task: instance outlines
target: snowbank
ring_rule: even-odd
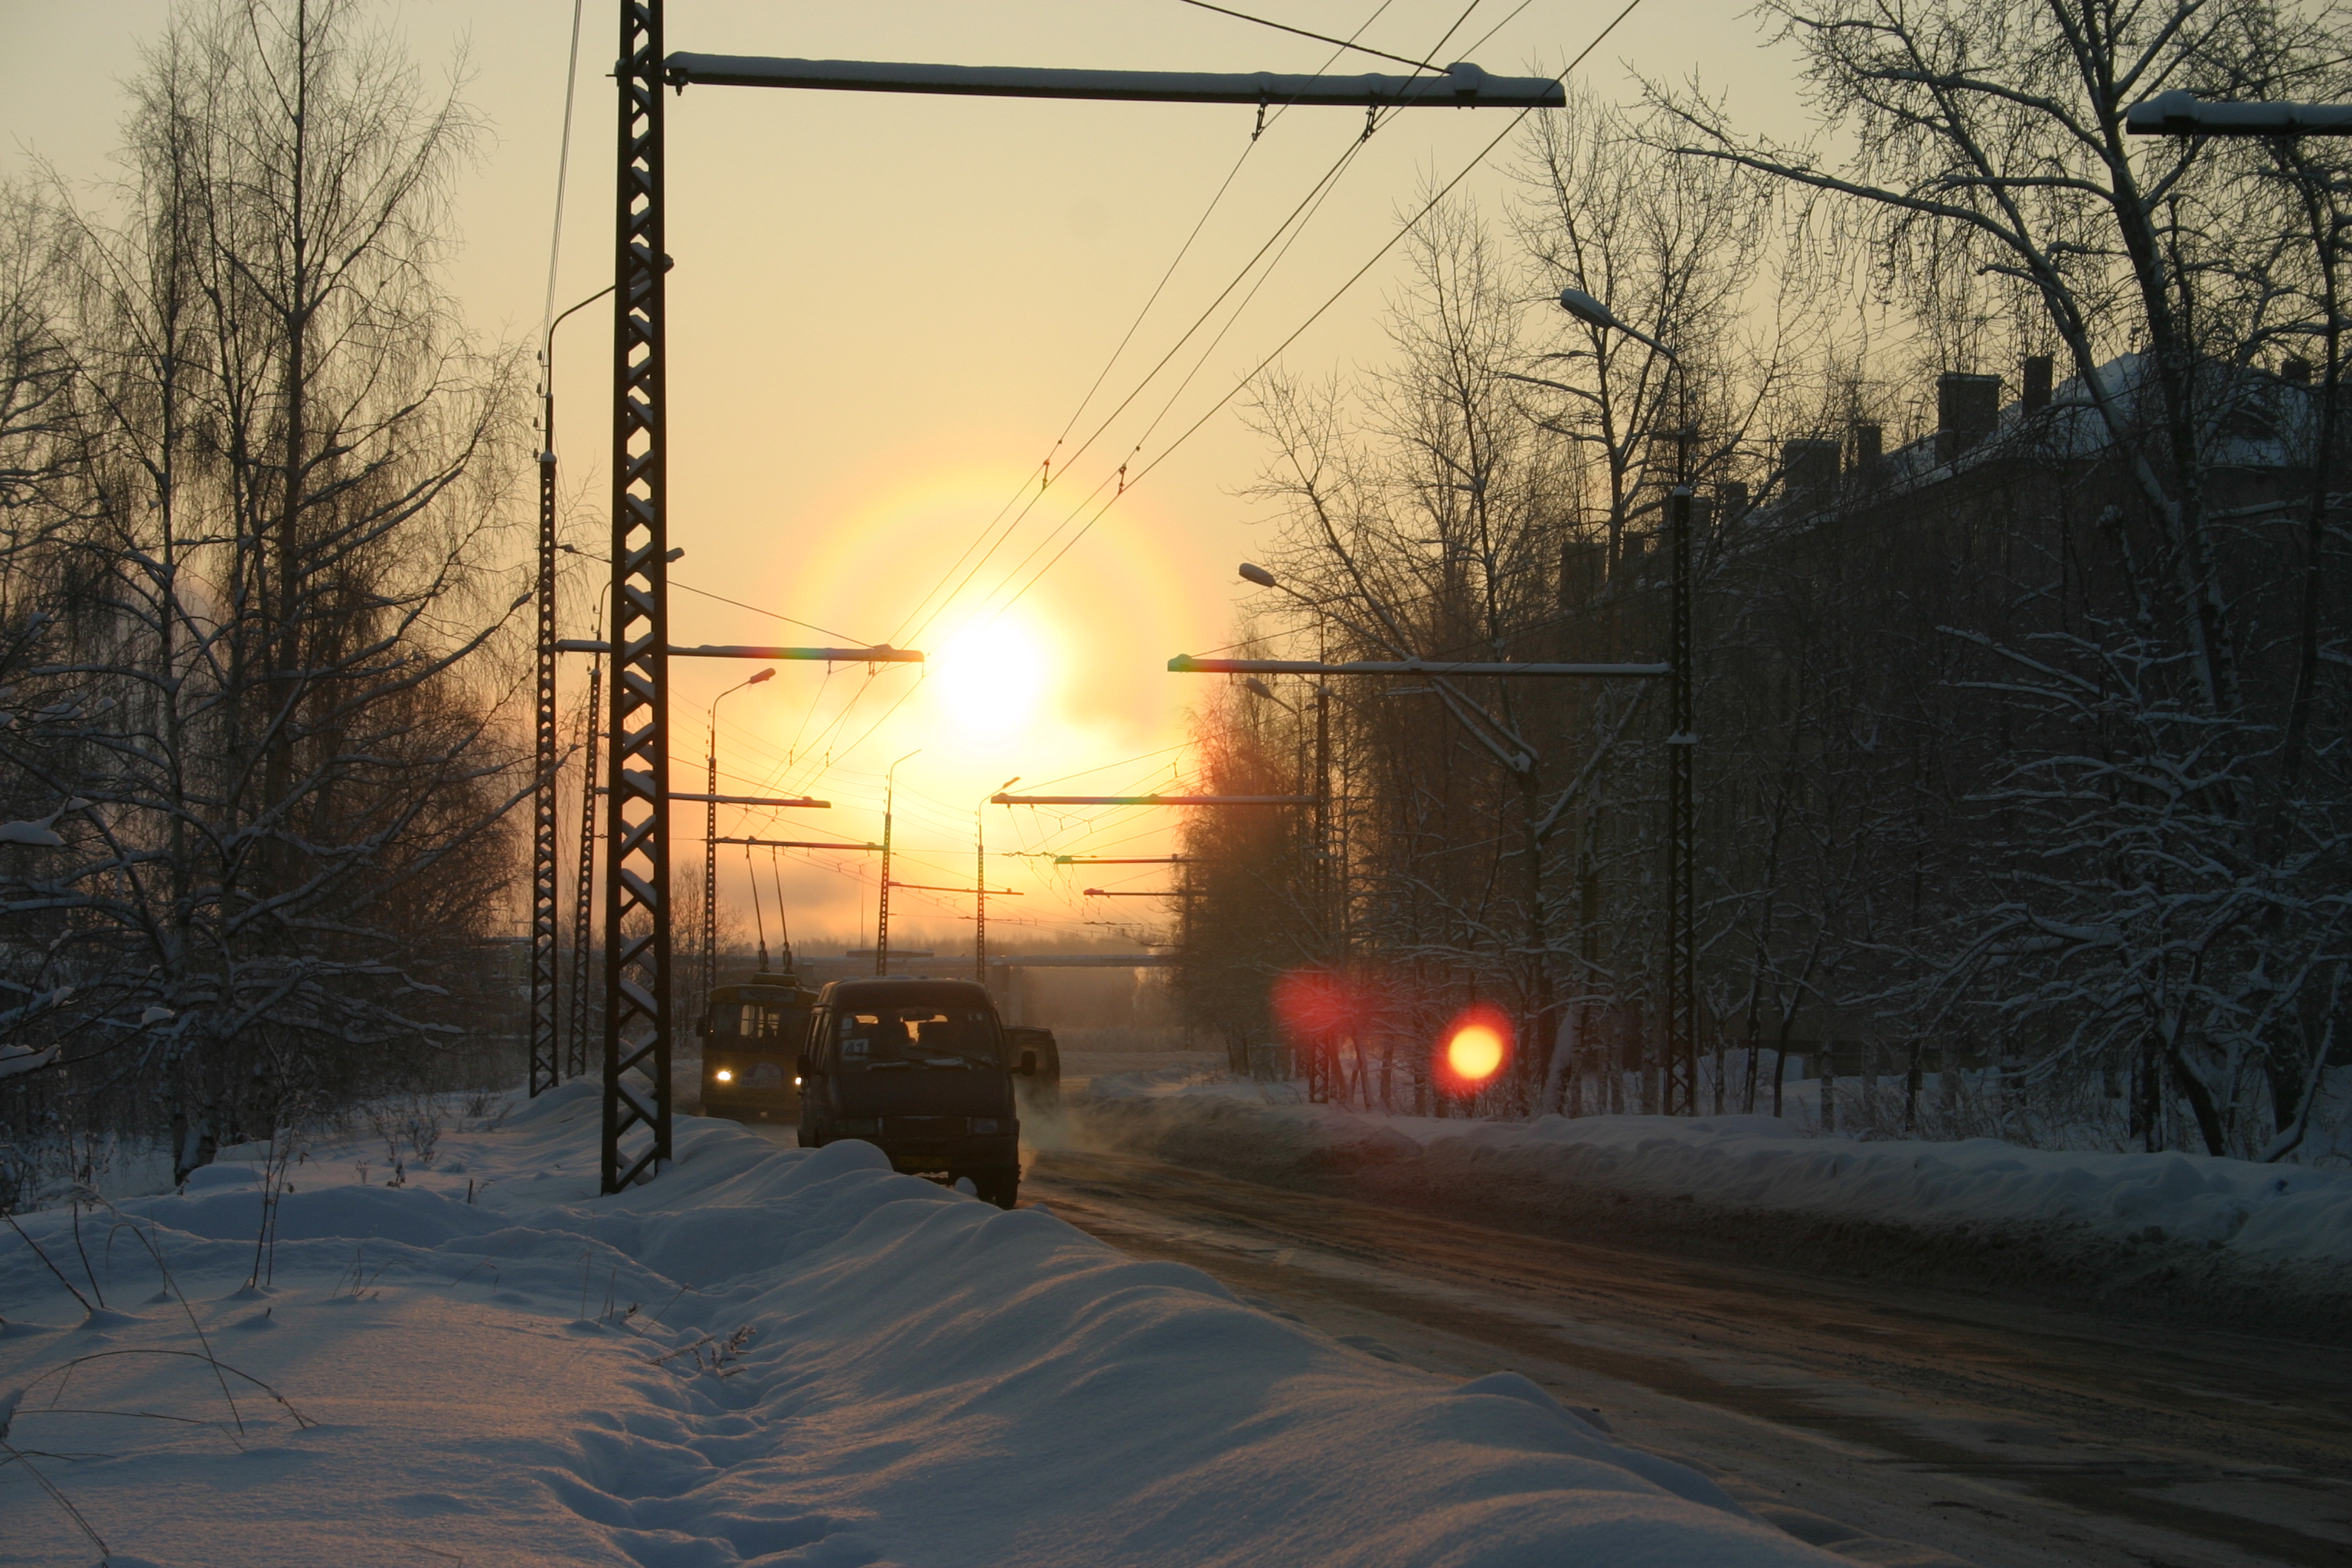
[[[2226,1246],[2242,1255],[2329,1264],[2352,1264],[2352,1172],[2193,1155],[2034,1151],[1984,1138],[1957,1142],[1864,1141],[1809,1135],[1792,1122],[1757,1114],[1692,1119],[1629,1115],[1503,1122],[1359,1114],[1328,1105],[1268,1104],[1254,1085],[1169,1073],[1097,1080],[1086,1100],[1086,1114],[1102,1124],[1154,1128],[1165,1146],[1258,1140],[1264,1156],[1338,1169],[1401,1159],[1516,1174],[1538,1167],[1576,1183],[1726,1209],[1779,1211],[1933,1227],[1974,1223],[2064,1223],[2117,1237]]]
[[[2038,1152],[1988,1140],[1940,1143],[1824,1138],[1775,1118],[1549,1117],[1529,1124],[1368,1115],[1323,1105],[1271,1102],[1259,1086],[1176,1071],[1098,1079],[1069,1102],[1066,1146],[1146,1154],[1276,1184],[1293,1184],[1611,1245],[1683,1247],[1771,1265],[2006,1294],[2063,1306],[2352,1343],[2352,1172],[2174,1154]]]
[[[255,1172],[224,1162],[177,1195],[125,1203],[107,1224],[51,1212],[22,1220],[56,1273],[13,1233],[0,1238],[0,1436],[31,1458],[0,1468],[11,1562],[83,1564],[96,1554],[79,1518],[119,1565],[414,1561],[699,1568],[797,1563],[1756,1564],[1835,1562],[1753,1520],[1699,1476],[1612,1441],[1508,1373],[1449,1389],[1245,1307],[1197,1270],[1128,1259],[1036,1208],[1006,1213],[894,1173],[865,1144],[788,1152],[729,1123],[682,1119],[677,1164],[656,1182],[614,1199],[593,1196],[595,1092],[584,1085],[541,1097],[499,1131],[445,1135],[433,1165],[394,1189],[362,1146],[312,1151],[281,1201],[268,1287],[246,1289],[263,1201]],[[58,1275],[104,1301],[85,1318]]]

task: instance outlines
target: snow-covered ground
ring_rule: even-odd
[[[1412,1159],[1457,1184],[1480,1176],[1507,1184],[1533,1174],[1721,1211],[1772,1212],[1935,1228],[1973,1224],[2077,1226],[2102,1237],[2214,1245],[2246,1258],[2335,1267],[2352,1265],[2352,1171],[2187,1154],[2077,1152],[2027,1149],[1985,1138],[1948,1143],[1811,1136],[1801,1122],[1758,1115],[1693,1119],[1622,1115],[1498,1122],[1366,1114],[1323,1105],[1270,1103],[1258,1084],[1166,1071],[1094,1079],[1079,1114],[1122,1136],[1197,1137],[1235,1150],[1254,1138],[1335,1169]]]
[[[595,1195],[595,1088],[575,1084],[541,1098],[492,1131],[453,1131],[390,1188],[380,1141],[309,1148],[278,1204],[275,1249],[257,1249],[263,1181],[248,1148],[198,1173],[184,1194],[121,1202],[110,1215],[45,1210],[0,1237],[0,1556],[25,1564],[549,1563],[724,1568],[733,1564],[1754,1564],[1837,1562],[1753,1520],[1697,1474],[1616,1443],[1514,1374],[1446,1386],[1249,1308],[1195,1269],[1128,1258],[1035,1208],[1006,1213],[888,1169],[867,1145],[788,1151],[727,1122],[682,1119],[675,1167],[626,1195]]]

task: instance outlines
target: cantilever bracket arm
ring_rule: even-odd
[[[679,52],[666,57],[665,81],[677,89],[698,84],[811,89],[1109,100],[1246,104],[1316,104],[1360,107],[1563,108],[1564,89],[1556,79],[1496,77],[1467,62],[1452,64],[1443,75],[1401,76],[1372,74],[1345,77],[1268,73],[1215,73],[966,66],[732,56]]]
[[[775,647],[742,645],[669,645],[666,651],[669,657],[731,658],[768,661],[814,661],[831,663],[924,663],[925,654],[917,650],[899,650],[882,644],[864,648]],[[613,650],[610,643],[599,639],[559,639],[554,646],[558,652],[607,654]]]
[[[830,809],[832,802],[803,796],[754,796],[720,794],[671,792],[665,798],[669,801],[779,808],[811,809]],[[593,790],[597,795],[609,795],[609,787],[600,785]],[[628,793],[642,795],[645,792],[638,788]],[[840,847],[858,847],[853,845]]]
[[[989,796],[989,803],[1009,805],[1155,805],[1178,806],[1266,805],[1305,805],[1317,804],[1318,797],[1312,795],[1159,795],[1126,796],[1062,795],[1018,795],[1001,793]]]
[[[2131,106],[2126,116],[2126,132],[2137,135],[2189,135],[2211,137],[2352,136],[2352,105],[2263,101],[2204,100],[2191,91],[2174,89]]]
[[[1665,663],[1629,664],[1583,664],[1525,662],[1466,662],[1431,660],[1325,662],[1298,660],[1196,658],[1181,654],[1168,661],[1167,669],[1173,673],[1213,673],[1331,675],[1408,675],[1446,677],[1570,677],[1606,679],[1656,679],[1670,675],[1672,667]]]

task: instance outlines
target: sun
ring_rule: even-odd
[[[999,734],[1025,728],[1042,705],[1053,680],[1047,643],[1034,624],[1016,615],[1008,614],[960,630],[929,658],[928,679],[933,689],[933,699],[944,716],[960,729],[972,734]]]

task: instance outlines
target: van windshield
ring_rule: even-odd
[[[984,1009],[913,1005],[840,1014],[836,1026],[840,1061],[845,1071],[877,1070],[1000,1068],[1003,1066],[993,1020]]]

